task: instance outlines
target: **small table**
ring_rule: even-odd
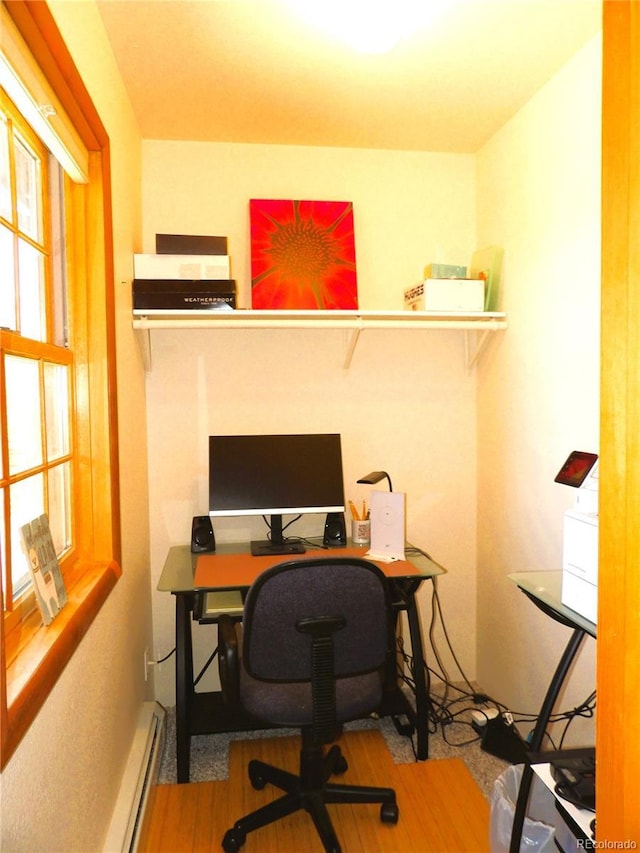
[[[562,571],[513,573],[508,576],[531,601],[543,612],[555,621],[573,629],[572,633],[551,680],[549,687],[543,701],[530,743],[530,752],[540,754],[546,730],[558,696],[571,665],[586,634],[596,639],[596,625],[561,603]],[[534,772],[532,762],[528,760],[524,767],[515,809],[510,845],[510,853],[519,853],[522,833]],[[542,761],[538,754],[536,761]]]
[[[170,547],[157,587],[159,591],[169,592],[175,596],[176,612],[175,638],[176,652],[176,707],[177,775],[179,783],[188,782],[190,774],[190,742],[193,735],[267,728],[265,723],[246,716],[240,717],[236,708],[231,715],[223,702],[221,691],[196,693],[194,683],[191,623],[200,598],[208,592],[238,590],[243,593],[260,573],[270,567],[286,560],[288,556],[252,557],[247,543],[218,544],[215,554],[192,554],[188,545]],[[428,759],[428,720],[429,702],[420,622],[416,598],[416,592],[425,580],[432,579],[446,571],[419,550],[407,545],[408,560],[377,564],[387,577],[395,621],[401,611],[406,611],[414,665],[415,710],[401,690],[396,678],[387,685],[381,714],[393,716],[406,715],[416,729],[418,761]],[[366,559],[366,547],[354,547],[323,549],[318,543],[318,550],[310,549],[299,557],[360,557]],[[229,574],[230,565],[235,569]]]

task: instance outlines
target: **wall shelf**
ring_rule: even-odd
[[[471,313],[422,311],[349,311],[345,310],[327,311],[282,311],[260,310],[204,311],[193,310],[171,311],[134,310],[133,328],[137,330],[146,371],[151,371],[151,331],[164,329],[344,329],[351,332],[344,363],[345,370],[350,366],[360,335],[363,331],[374,329],[428,330],[447,329],[463,330],[465,334],[465,362],[468,369],[473,367],[486,343],[488,334],[507,328],[506,314],[499,312],[475,312]]]

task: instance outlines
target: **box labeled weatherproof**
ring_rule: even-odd
[[[148,314],[154,311],[166,313],[172,311],[197,310],[220,311],[236,309],[236,280],[143,280],[133,279],[133,304],[134,314]]]

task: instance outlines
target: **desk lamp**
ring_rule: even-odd
[[[385,478],[388,480],[389,486],[389,492],[393,491],[391,480],[389,474],[384,471],[373,471],[357,480],[357,483],[362,484],[370,484],[372,485],[380,481]]]

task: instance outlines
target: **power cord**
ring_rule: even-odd
[[[469,711],[476,710],[488,720],[498,715],[507,716],[508,722],[519,723],[530,722],[535,725],[539,715],[529,713],[512,711],[505,705],[487,694],[476,690],[466,675],[453,648],[447,629],[438,590],[437,577],[431,579],[433,587],[431,602],[432,612],[429,628],[429,640],[431,649],[441,672],[433,669],[424,663],[429,698],[428,731],[433,735],[440,729],[444,742],[451,746],[466,746],[479,741],[482,737],[468,718]],[[578,717],[593,718],[596,705],[596,694],[594,690],[581,704],[572,709],[556,713],[550,717],[549,724],[565,722],[558,746],[547,731],[546,736],[554,749],[561,749],[571,724]],[[450,654],[468,690],[462,688],[452,680],[444,665],[435,638],[435,631],[438,619]],[[401,670],[400,678],[404,685],[415,694],[415,677],[413,659],[405,652],[402,638],[398,638],[398,655],[409,675]],[[474,737],[451,741],[449,733],[454,725],[469,728],[474,732]],[[444,568],[428,553],[414,545],[406,551],[424,556],[440,568]],[[444,688],[442,694],[434,692],[431,687],[431,677],[439,680]]]
[[[163,663],[171,657],[176,651],[176,646],[170,651],[162,658],[158,660],[154,661],[147,661],[151,665],[159,665]]]

